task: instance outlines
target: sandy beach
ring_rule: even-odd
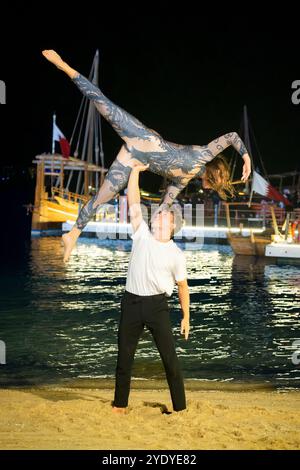
[[[300,392],[296,391],[281,392],[270,390],[241,391],[238,387],[227,390],[198,390],[191,386],[186,386],[187,401],[188,409],[178,413],[165,413],[172,410],[169,391],[158,383],[152,389],[148,383],[144,388],[137,382],[132,385],[128,413],[122,416],[113,414],[111,404],[113,397],[112,383],[106,388],[89,387],[87,383],[83,388],[54,386],[0,390],[1,415],[0,420],[0,449],[9,449],[170,449],[300,449]]]

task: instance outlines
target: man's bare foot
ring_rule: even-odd
[[[113,406],[112,411],[116,414],[126,414],[126,408],[117,407]]]
[[[42,53],[46,59],[52,63],[57,67],[60,69],[63,69],[65,64],[65,63],[59,55],[53,50],[43,50]]]
[[[81,232],[80,231],[80,230],[75,227],[73,227],[69,233],[63,234],[62,238],[64,249],[64,257],[63,259],[65,263],[68,261],[71,253]]]

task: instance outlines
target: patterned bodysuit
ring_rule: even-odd
[[[205,164],[210,161],[223,150],[231,145],[238,151],[241,156],[247,153],[246,147],[236,132],[231,132],[224,135],[203,146],[195,145],[181,145],[166,141],[157,133],[144,125],[140,121],[112,102],[98,88],[82,75],[78,74],[72,80],[84,95],[94,102],[97,109],[125,142],[125,147],[132,157],[144,164],[149,164],[148,170],[167,178],[170,182],[161,199],[159,209],[166,205],[171,206],[177,196],[184,188],[192,178],[201,176],[205,169]],[[127,186],[132,166],[125,166],[116,158],[110,167],[106,175],[105,180],[110,182],[110,200]],[[95,214],[99,206],[106,201],[101,201],[96,193],[81,210],[75,225],[81,230]],[[97,200],[99,204],[95,204]]]

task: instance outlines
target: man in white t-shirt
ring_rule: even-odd
[[[139,172],[147,169],[148,165],[137,164],[131,171],[127,192],[131,224],[133,229],[132,240],[132,250],[130,255],[127,279],[124,294],[121,301],[121,314],[118,332],[118,353],[113,411],[119,413],[126,412],[130,388],[132,366],[137,345],[145,326],[149,329],[153,337],[163,362],[170,391],[174,411],[180,411],[186,409],[186,402],[183,378],[176,352],[170,319],[170,314],[167,299],[171,295],[176,281],[178,288],[178,292],[183,315],[181,323],[181,332],[188,340],[189,330],[189,290],[187,281],[186,262],[184,253],[171,238],[178,230],[178,219],[170,208],[163,209],[152,217],[151,231],[143,218],[140,202],[139,181]]]

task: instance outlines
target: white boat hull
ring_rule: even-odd
[[[267,244],[265,251],[265,256],[269,257],[284,258],[288,258],[299,259],[300,261],[300,244],[290,243],[272,243],[268,245]]]

